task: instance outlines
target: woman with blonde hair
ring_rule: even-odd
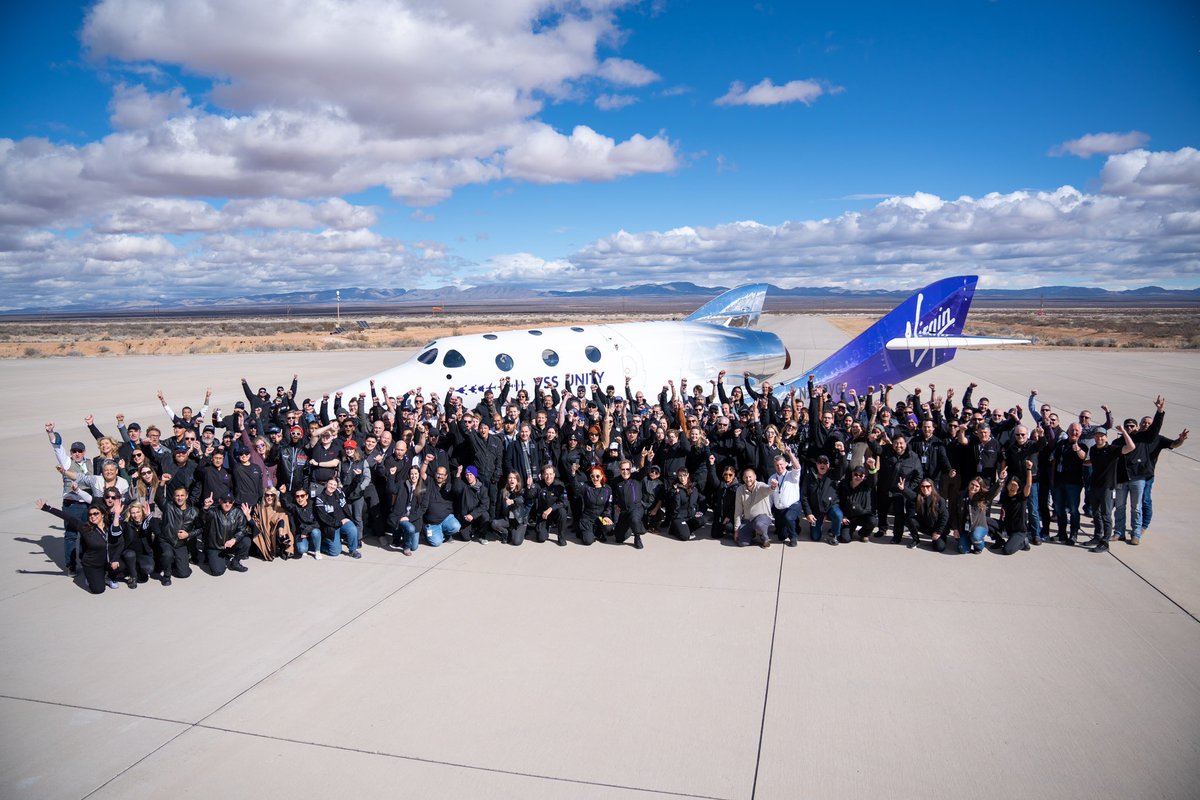
[[[284,560],[297,557],[289,512],[282,504],[278,488],[273,486],[265,490],[263,499],[257,506],[253,514],[256,530],[253,540],[254,545],[266,562],[278,557]]]

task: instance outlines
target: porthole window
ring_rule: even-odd
[[[559,361],[559,355],[553,350],[547,349],[542,352],[542,358],[545,364],[552,367],[557,365]]]
[[[511,371],[514,364],[512,357],[509,354],[501,353],[496,356],[495,362],[497,367],[502,371]]]
[[[572,331],[581,333],[584,332],[584,329],[576,326],[571,328]]]
[[[528,331],[528,333],[535,336],[539,336],[542,335],[542,331],[534,329]]]
[[[487,340],[495,340],[499,337],[495,334],[489,334],[484,334],[483,337]]]
[[[465,365],[465,359],[460,352],[454,349],[449,349],[446,353],[443,359],[443,366],[447,368],[458,368]]]
[[[599,362],[601,358],[601,353],[597,347],[588,345],[585,349],[585,353],[586,357],[590,362],[595,363]]]
[[[420,363],[428,365],[434,363],[438,354],[437,348],[432,348],[419,355],[417,359]]]

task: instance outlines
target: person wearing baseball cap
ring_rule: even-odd
[[[235,506],[233,494],[227,490],[214,497],[210,496],[204,500],[203,527],[202,541],[204,549],[205,562],[214,576],[221,576],[229,569],[239,573],[249,570],[241,561],[248,556],[251,543],[249,526],[244,507]]]

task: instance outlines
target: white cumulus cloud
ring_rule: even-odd
[[[781,85],[775,85],[770,78],[766,78],[748,89],[741,81],[734,81],[726,94],[714,101],[716,105],[751,106],[771,106],[799,102],[810,105],[824,94],[836,94],[844,91],[842,87],[828,85],[813,79],[793,80]]]
[[[669,171],[676,168],[678,164],[673,144],[662,135],[647,138],[637,134],[620,144],[586,126],[580,125],[573,130],[570,136],[564,136],[548,126],[541,126],[537,132],[527,136],[508,151],[505,158],[505,175],[537,183],[554,183],[585,180],[602,181],[636,173]]]
[[[1125,133],[1103,133],[1087,134],[1079,138],[1062,143],[1049,150],[1052,156],[1072,155],[1087,159],[1094,155],[1105,155],[1121,153],[1144,146],[1151,139],[1147,134],[1137,131],[1132,131]]]

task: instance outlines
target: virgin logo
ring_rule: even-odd
[[[941,308],[933,318],[922,324],[923,293],[918,293],[915,312],[913,321],[905,324],[905,338],[940,336],[954,325],[956,320],[948,306]],[[929,347],[923,349],[909,348],[910,362],[915,366],[920,366],[928,353],[930,356],[930,367],[936,366],[936,350]]]

